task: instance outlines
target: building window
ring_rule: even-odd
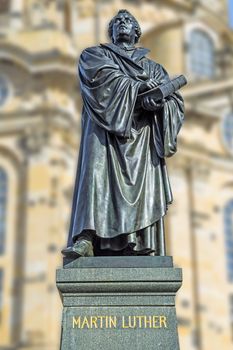
[[[7,176],[5,171],[1,168],[0,169],[0,255],[4,253],[5,247],[5,242],[6,224],[6,216],[7,188]]]
[[[5,77],[1,76],[0,77],[0,107],[4,105],[5,101],[6,102],[9,95],[9,90],[8,83]]]
[[[224,143],[228,151],[232,154],[233,154],[233,112],[228,114],[223,118],[222,130],[223,134]]]
[[[229,201],[231,202],[228,202],[224,209],[224,228],[225,238],[226,252],[227,266],[227,270],[228,280],[233,283],[233,200]]]
[[[214,75],[215,67],[214,48],[214,44],[211,37],[208,34],[201,30],[195,30],[191,31],[190,46],[190,51],[189,55],[191,72],[197,77],[212,78]]]

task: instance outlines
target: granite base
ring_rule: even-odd
[[[63,303],[63,312],[60,350],[94,350],[98,349],[107,350],[142,350],[179,350],[175,304],[175,296],[182,283],[182,270],[173,266],[171,257],[144,257],[104,257],[80,258],[66,265],[57,271],[57,284]]]

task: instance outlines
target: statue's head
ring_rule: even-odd
[[[124,9],[123,9],[118,12],[116,16],[113,17],[109,24],[108,33],[113,43],[117,42],[120,36],[125,37],[130,35],[133,40],[134,40],[134,44],[138,42],[140,38],[141,34],[141,29],[139,24],[135,17],[128,11]]]

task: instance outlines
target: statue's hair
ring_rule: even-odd
[[[119,14],[124,13],[128,14],[133,21],[135,26],[135,34],[136,32],[135,43],[137,43],[138,42],[142,33],[141,30],[140,26],[138,22],[134,16],[128,11],[125,9],[120,9],[117,14],[113,17],[109,24],[108,30],[108,34],[111,40],[113,39],[113,25],[115,21],[115,19]]]

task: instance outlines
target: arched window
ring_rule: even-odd
[[[189,55],[191,72],[196,76],[210,78],[214,76],[215,66],[214,48],[214,44],[211,37],[206,33],[203,30],[196,29],[192,31],[190,41],[190,51]]]
[[[227,272],[229,281],[233,282],[233,200],[232,200],[227,203],[227,204],[224,209],[224,226],[225,240],[226,250],[227,268]]]
[[[7,195],[8,186],[7,181],[7,176],[5,171],[3,170],[5,169],[0,168],[0,254],[3,254],[5,249],[5,245],[6,225],[6,213]]]

